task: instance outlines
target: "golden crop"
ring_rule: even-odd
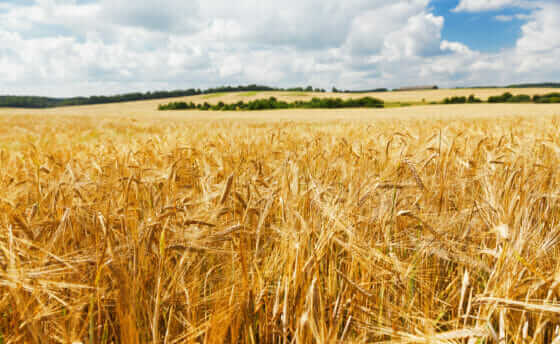
[[[232,343],[390,342],[413,343],[548,343],[559,339],[560,311],[560,125],[554,116],[444,119],[415,116],[375,119],[378,110],[341,112],[299,111],[292,118],[280,111],[278,122],[265,120],[276,113],[220,115],[221,121],[201,119],[213,113],[156,117],[141,116],[133,120],[123,116],[21,115],[0,117],[0,332],[4,343],[42,342],[123,343],[181,343],[185,342]],[[558,107],[525,106],[525,114],[542,109],[559,114]],[[466,107],[431,107],[436,111],[479,108]],[[325,118],[337,121],[305,121],[304,114],[315,119]],[[415,107],[398,111],[429,111]]]
[[[423,100],[427,102],[440,101],[447,97],[462,96],[468,96],[472,94],[479,98],[486,100],[491,96],[503,95],[506,91],[515,95],[519,94],[536,95],[558,92],[558,89],[550,88],[478,88],[476,89],[448,89],[426,90],[376,92],[368,93],[332,93],[328,92],[324,93],[302,92],[258,92],[236,93],[213,94],[188,97],[183,97],[183,99],[197,103],[201,103],[206,102],[214,104],[220,101],[227,103],[233,103],[242,100],[246,102],[250,100],[263,99],[272,96],[284,101],[291,102],[298,100],[308,100],[312,97],[327,98],[334,98],[338,97],[344,99],[368,96],[384,100],[386,102],[420,102]]]

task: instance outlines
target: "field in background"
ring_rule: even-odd
[[[162,101],[153,100],[133,102],[41,109],[18,109],[0,108],[0,116],[17,116],[28,115],[34,122],[36,116],[42,120],[46,117],[65,116],[94,117],[98,119],[114,117],[123,121],[150,120],[176,120],[180,121],[203,120],[217,121],[222,120],[267,121],[271,122],[286,121],[313,121],[356,120],[363,121],[401,119],[447,120],[456,119],[486,119],[502,117],[521,116],[532,118],[556,115],[560,114],[560,104],[512,104],[508,103],[498,104],[433,105],[406,107],[389,107],[382,109],[300,109],[261,111],[236,112],[210,111],[158,111],[157,107]],[[170,102],[166,99],[164,103]]]
[[[270,111],[259,113],[162,113],[152,109],[159,101],[41,110],[0,110],[0,336],[4,343],[35,342],[131,343],[158,342],[351,342],[454,343],[551,343],[558,335],[560,308],[560,180],[557,171],[560,160],[560,105],[508,104],[475,104],[371,110]]]
[[[424,101],[428,102],[441,101],[446,97],[463,96],[468,96],[472,94],[484,100],[491,96],[501,95],[506,92],[511,92],[513,95],[524,94],[532,95],[558,92],[558,89],[534,88],[517,89],[495,88],[490,89],[446,89],[430,90],[408,91],[375,92],[369,93],[334,93],[328,92],[324,93],[302,92],[259,92],[233,93],[206,95],[178,98],[175,99],[183,99],[197,103],[207,101],[212,104],[222,101],[225,103],[233,103],[242,100],[244,101],[267,98],[273,96],[281,100],[292,102],[296,100],[308,100],[313,97],[324,98],[328,98],[339,97],[343,99],[354,98],[358,98],[369,96],[383,100],[386,102],[410,102],[414,103]],[[165,101],[159,100],[159,103],[165,103]]]
[[[555,92],[559,89],[535,88],[516,89],[496,88],[490,89],[449,89],[391,92],[359,93],[323,93],[301,92],[250,92],[218,93],[192,96],[129,102],[79,106],[39,109],[0,108],[0,115],[7,114],[62,114],[85,115],[121,115],[140,116],[144,115],[163,116],[171,116],[162,114],[157,109],[159,104],[166,104],[170,102],[183,101],[187,102],[216,104],[222,102],[229,104],[241,101],[247,102],[254,100],[275,97],[279,100],[289,102],[309,100],[314,97],[325,98],[360,98],[368,96],[385,100],[387,108],[400,107],[401,104],[412,104],[416,107],[426,103],[443,101],[446,97],[458,97],[463,96],[467,97],[472,94],[485,101],[491,96],[501,95],[507,91],[515,95],[521,94],[540,95]],[[489,107],[489,116],[512,114],[512,108],[507,104],[502,103],[503,107]],[[422,113],[448,113],[448,109],[442,111],[436,110],[418,111]],[[472,110],[479,115],[482,108]],[[518,115],[527,113],[519,110]],[[516,104],[514,110],[521,106]]]

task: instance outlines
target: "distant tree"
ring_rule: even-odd
[[[481,103],[482,101],[481,99],[477,98],[472,94],[468,97],[468,98],[467,102],[470,103]]]
[[[158,110],[173,110],[192,109],[196,108],[200,110],[210,110],[217,111],[222,110],[226,111],[243,110],[250,110],[248,111],[275,109],[302,108],[316,108],[380,108],[384,107],[384,101],[370,97],[365,97],[357,99],[351,99],[343,100],[340,98],[321,98],[315,97],[308,101],[297,101],[290,103],[279,101],[276,97],[271,97],[267,99],[258,99],[245,103],[241,101],[231,104],[225,104],[221,102],[213,106],[207,103],[196,105],[192,103],[188,104],[185,102],[175,102],[159,106]]]

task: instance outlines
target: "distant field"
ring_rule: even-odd
[[[355,120],[369,122],[378,120],[407,119],[441,120],[464,119],[486,119],[521,116],[527,118],[533,118],[556,115],[560,115],[560,104],[476,104],[400,107],[390,107],[383,109],[297,110],[282,110],[241,112],[157,111],[158,101],[143,101],[139,102],[82,106],[35,110],[23,109],[0,109],[0,116],[9,116],[30,115],[34,118],[45,120],[45,116],[83,116],[97,118],[119,118],[123,120],[155,120],[206,121],[232,120],[266,122],[291,121],[322,121]]]
[[[256,91],[250,91],[252,92],[248,92],[240,93],[239,96],[244,97],[252,97],[258,95],[258,92]]]
[[[484,100],[491,96],[501,95],[507,91],[515,95],[520,94],[526,94],[530,95],[551,93],[560,91],[557,89],[535,88],[518,89],[492,88],[490,89],[443,89],[433,90],[386,92],[360,93],[332,93],[328,92],[324,93],[302,92],[257,92],[235,93],[205,95],[177,98],[174,100],[185,100],[192,101],[196,103],[207,101],[212,104],[222,101],[226,103],[233,103],[241,100],[245,101],[257,99],[266,98],[273,96],[281,100],[287,101],[304,100],[314,97],[325,98],[339,97],[344,99],[351,98],[357,98],[369,96],[381,99],[387,102],[427,102],[440,101],[447,97],[460,96],[468,96],[472,94]],[[167,100],[157,100],[158,104],[166,103]]]
[[[117,103],[44,109],[20,109],[0,108],[0,115],[19,114],[42,115],[73,115],[148,117],[186,119],[226,119],[267,120],[271,121],[286,120],[322,120],[355,119],[361,120],[399,118],[439,118],[443,119],[495,117],[516,115],[531,116],[558,114],[559,105],[551,104],[478,104],[434,106],[422,106],[423,102],[440,101],[446,97],[475,95],[484,100],[491,96],[510,92],[514,94],[545,94],[555,91],[555,89],[460,89],[370,93],[366,94],[267,92],[255,92],[216,94],[123,103]],[[307,100],[316,97],[360,98],[368,95],[386,101],[388,108],[371,110],[362,109],[320,110],[275,110],[271,112],[248,113],[183,111],[163,112],[157,110],[158,105],[174,101],[185,101],[199,103],[207,102],[213,104],[220,102],[231,103],[266,98],[273,96],[286,101]],[[412,107],[401,107],[402,103],[416,105]]]
[[[302,92],[252,92],[251,97],[255,99],[273,96],[287,101],[302,100],[314,97],[325,97],[329,98],[333,97],[348,98],[357,98],[367,96],[378,98],[388,102],[420,102],[424,100],[427,102],[436,101],[440,101],[447,97],[460,96],[468,96],[472,94],[480,98],[485,100],[490,96],[502,95],[505,91],[514,94],[527,94],[531,95],[558,92],[558,89],[533,88],[519,89],[491,88],[493,89],[444,89],[432,90],[410,91],[399,91],[364,93],[332,93],[328,92],[324,93]],[[241,100],[240,95],[246,96],[247,94],[231,93],[213,97],[213,101],[229,101]],[[188,97],[196,101],[205,96]]]
[[[217,93],[213,94],[209,94],[197,96],[200,98],[206,100],[206,99],[221,98],[223,94]]]
[[[381,109],[268,111],[258,112],[158,112],[161,100],[40,110],[0,109],[0,343],[8,343],[464,343],[558,343],[560,267],[560,104],[482,104],[406,107]],[[374,94],[389,101],[415,101],[475,92],[479,96],[499,94],[505,90],[439,91]],[[213,96],[212,101],[240,99],[241,94]],[[283,94],[258,93],[251,98]]]

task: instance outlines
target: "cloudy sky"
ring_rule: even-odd
[[[0,0],[0,94],[27,94],[53,96],[68,96],[117,93],[166,89],[203,88],[215,86],[256,83],[282,87],[311,85],[326,88],[360,89],[436,83],[442,87],[525,82],[560,81],[560,0],[360,0],[168,0],[164,2],[153,0]]]

